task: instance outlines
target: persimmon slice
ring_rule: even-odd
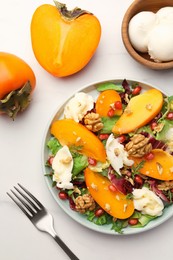
[[[78,123],[71,119],[64,119],[56,121],[51,125],[51,134],[52,134],[58,139],[61,144],[61,145],[74,146],[79,149],[79,151],[87,156],[95,159],[99,161],[104,162],[106,161],[106,154],[104,146],[97,136],[95,135],[84,126],[82,124]]]
[[[125,219],[129,217],[133,214],[134,210],[134,205],[132,200],[125,197],[127,196],[123,194],[118,191],[110,191],[109,187],[111,183],[107,178],[98,173],[96,173],[92,171],[88,168],[86,168],[85,171],[85,181],[90,193],[94,199],[107,213],[116,218],[123,219]]]

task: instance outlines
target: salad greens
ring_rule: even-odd
[[[108,82],[100,84],[97,88],[97,90],[101,92],[101,91],[110,90],[110,89],[115,90],[119,92],[125,92],[125,90],[122,85],[118,85],[111,82]]]

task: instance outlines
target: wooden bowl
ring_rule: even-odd
[[[124,16],[122,23],[121,34],[122,32],[122,39],[125,47],[128,52],[131,56],[133,58],[138,62],[152,69],[159,70],[161,70],[173,68],[173,61],[163,62],[156,62],[150,59],[150,58],[149,54],[145,53],[138,52],[138,51],[134,49],[130,41],[128,31],[128,26],[130,21],[133,16],[142,11],[148,11],[157,12],[160,8],[168,6],[172,7],[173,5],[173,0],[135,0],[129,7]]]

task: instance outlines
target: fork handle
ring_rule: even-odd
[[[60,247],[64,250],[71,260],[79,260],[79,258],[68,248],[70,247],[66,247],[68,246],[61,240],[61,238],[56,235],[53,236],[53,237],[55,241],[59,244]]]

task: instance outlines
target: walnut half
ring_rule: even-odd
[[[140,157],[144,156],[144,155],[149,153],[152,149],[152,146],[150,142],[149,144],[149,138],[146,138],[144,135],[140,134],[135,134],[125,146],[126,149],[129,155],[136,157]]]
[[[100,115],[98,113],[90,112],[91,113],[87,113],[84,117],[84,123],[85,125],[90,131],[95,132],[96,132],[102,129],[103,127],[103,123],[101,121]]]
[[[162,182],[162,183],[158,185],[158,189],[161,190],[165,191],[169,190],[173,188],[173,181],[164,181],[166,182]]]
[[[75,199],[75,203],[76,207],[75,207],[77,211],[83,214],[88,210],[93,211],[91,210],[95,209],[96,204],[95,203],[95,202],[93,198],[90,194],[84,194],[83,196],[79,196]]]

